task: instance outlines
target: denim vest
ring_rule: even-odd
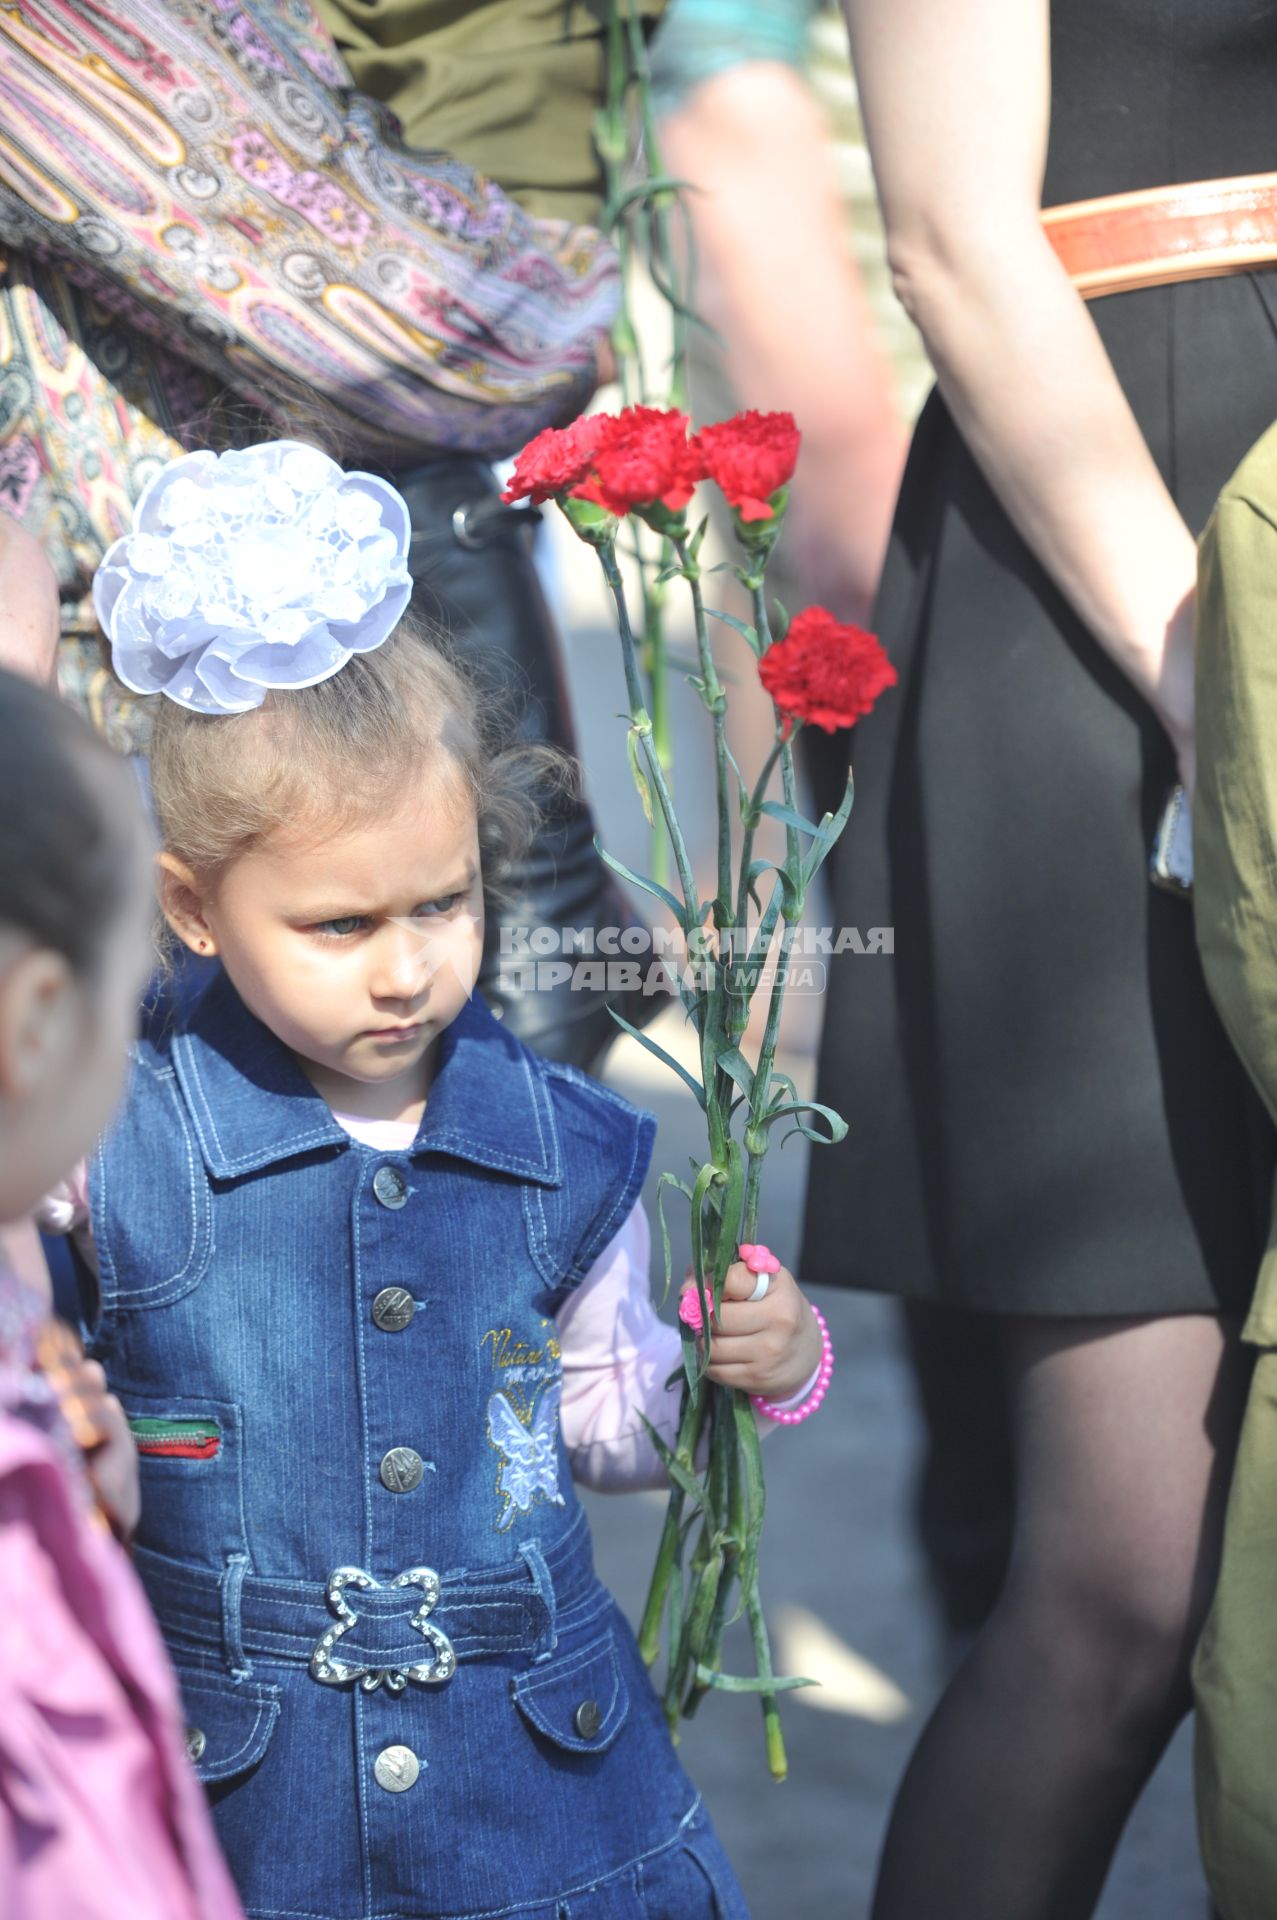
[[[573,1911],[564,1898],[669,1847],[698,1814],[629,1629],[596,1576],[558,1425],[561,1367],[553,1314],[632,1209],[649,1163],[655,1121],[578,1071],[533,1055],[474,996],[440,1039],[440,1059],[418,1135],[406,1152],[375,1151],[353,1140],[223,976],[169,1039],[139,1047],[123,1114],[100,1149],[90,1179],[102,1312],[94,1344],[140,1442],[144,1505],[136,1558],[180,1675],[195,1758],[250,1914],[356,1920]]]

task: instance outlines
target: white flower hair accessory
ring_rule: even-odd
[[[278,440],[220,454],[202,450],[174,460],[147,485],[135,507],[133,531],[110,545],[94,577],[94,602],[120,680],[139,694],[161,693],[188,709],[209,714],[242,712],[260,706],[268,689],[311,686],[334,675],[354,653],[370,652],[391,635],[413,592],[406,561],[411,529],[407,507],[395,488],[368,472],[347,473],[327,455],[296,441]]]

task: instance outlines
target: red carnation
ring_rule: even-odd
[[[611,416],[600,414],[582,417],[564,429],[545,429],[533,438],[517,456],[512,477],[501,498],[508,504],[527,498],[538,505],[556,495],[568,493],[589,476],[596,450],[607,429],[614,424]]]
[[[695,439],[708,477],[714,481],[744,523],[771,519],[775,510],[773,496],[791,480],[796,466],[801,437],[790,412],[762,413],[751,410],[701,430]]]
[[[704,477],[704,467],[694,442],[688,440],[689,419],[682,412],[634,406],[609,421],[594,453],[592,478],[574,489],[576,495],[621,516],[637,510],[659,507],[677,515],[686,505],[698,481]]]
[[[779,709],[788,716],[816,724],[830,733],[849,726],[870,711],[879,695],[899,678],[876,637],[857,626],[840,624],[826,609],[815,607],[801,612],[793,621],[784,639],[769,647],[759,663],[759,677]]]

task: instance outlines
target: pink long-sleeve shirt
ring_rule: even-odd
[[[44,1302],[13,1273],[0,1267],[0,1591],[5,1597],[0,1612],[0,1908],[5,1920],[232,1920],[243,1920],[241,1907],[219,1852],[201,1789],[184,1753],[176,1683],[146,1599],[125,1554],[95,1515],[82,1464],[32,1356],[35,1329],[45,1313]]]
[[[677,1330],[660,1320],[653,1305],[649,1286],[650,1226],[641,1200],[559,1311],[556,1321],[564,1373],[559,1420],[575,1481],[603,1492],[665,1487],[668,1478],[645,1421],[671,1446],[677,1434],[680,1396],[677,1376],[681,1369],[681,1342]],[[83,1162],[68,1179],[48,1196],[38,1217],[46,1232],[73,1232],[91,1267],[95,1265],[88,1214],[87,1169]],[[414,1122],[379,1121],[335,1111],[333,1117],[360,1143],[382,1151],[402,1151],[411,1146],[417,1130]],[[798,1407],[813,1386],[815,1376],[782,1407]],[[775,1423],[759,1419],[764,1432]]]

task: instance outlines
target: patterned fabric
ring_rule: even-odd
[[[531,213],[597,223],[605,189],[603,167],[594,139],[595,120],[608,92],[608,40],[611,20],[630,10],[650,28],[666,0],[486,0],[317,0],[316,13],[330,32],[359,90],[388,105],[402,125],[407,143],[440,148],[496,181]]]
[[[531,219],[496,187],[444,156],[405,150],[386,110],[351,92],[347,73],[306,0],[130,0],[109,9],[97,0],[28,0],[0,7],[0,230],[8,265],[0,281],[0,505],[21,519],[50,552],[62,587],[68,648],[63,684],[120,745],[137,737],[96,645],[87,582],[106,544],[127,526],[132,503],[157,466],[192,445],[235,446],[279,428],[326,437],[346,459],[395,466],[440,449],[505,455],[541,427],[578,411],[592,385],[596,342],[616,308],[615,256],[594,232]]]

